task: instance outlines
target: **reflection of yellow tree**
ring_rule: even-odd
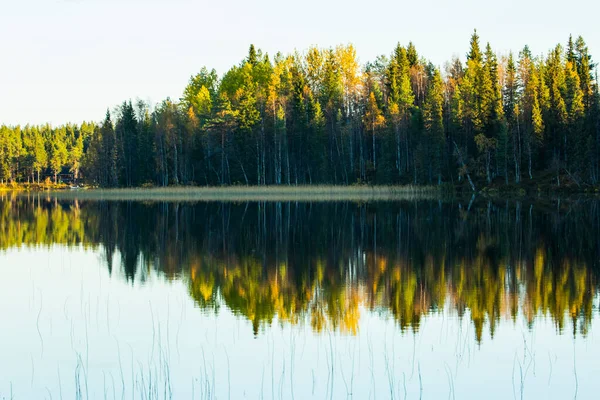
[[[502,317],[515,319],[521,314],[530,325],[542,314],[550,317],[561,332],[570,319],[573,333],[586,333],[592,320],[593,302],[598,293],[595,271],[584,261],[540,239],[521,253],[510,251],[511,241],[476,228],[473,244],[460,251],[449,251],[445,242],[413,247],[406,254],[384,244],[375,251],[362,249],[359,256],[352,246],[337,249],[334,258],[316,250],[295,259],[283,250],[276,258],[269,251],[262,254],[240,249],[217,251],[195,238],[190,228],[182,234],[183,219],[175,225],[159,215],[158,223],[151,222],[152,230],[129,231],[121,213],[127,215],[118,205],[62,203],[37,197],[31,200],[5,196],[0,202],[0,250],[25,245],[77,245],[116,250],[128,255],[134,266],[128,277],[135,275],[135,267],[155,268],[170,279],[185,279],[190,295],[200,309],[216,310],[222,305],[251,322],[255,333],[275,320],[282,324],[308,324],[315,332],[336,331],[348,334],[357,334],[362,309],[389,313],[403,330],[418,330],[424,315],[453,309],[461,319],[468,314],[474,326],[476,339],[481,341],[487,325],[492,337]],[[107,259],[113,254],[107,250]]]
[[[403,329],[418,329],[421,318],[429,312],[443,310],[448,296],[457,310],[468,309],[478,340],[482,339],[485,323],[489,324],[492,336],[504,311],[510,307],[510,315],[514,318],[518,309],[520,292],[513,292],[508,287],[506,262],[495,264],[486,256],[487,245],[482,244],[477,256],[472,260],[463,259],[454,269],[451,277],[446,278],[444,260],[437,261],[431,256],[426,257],[420,273],[408,263],[400,261],[389,267],[387,258],[371,256],[372,264],[367,263],[367,269],[372,272],[371,284],[347,282],[323,271],[334,271],[319,259],[314,262],[315,273],[312,281],[293,282],[288,276],[286,263],[266,267],[267,278],[262,278],[265,270],[258,259],[251,257],[241,260],[229,259],[225,265],[222,260],[211,260],[210,274],[197,266],[190,269],[191,294],[200,306],[214,306],[216,287],[220,288],[223,302],[237,314],[242,315],[252,322],[256,333],[262,324],[270,324],[276,316],[281,323],[297,324],[306,320],[315,331],[337,330],[350,334],[357,334],[361,307],[388,309]],[[567,311],[576,322],[583,316],[582,327],[587,327],[590,323],[593,297],[586,276],[586,269],[565,264],[554,274],[550,268],[544,269],[543,250],[538,250],[533,264],[531,280],[516,283],[520,287],[526,287],[522,311],[532,321],[537,312],[548,312],[561,329]],[[528,276],[526,263],[522,263],[519,277]],[[539,275],[541,270],[545,270],[546,277]],[[548,286],[553,279],[556,283]]]
[[[564,328],[565,319],[568,315],[573,323],[573,331],[577,331],[577,320],[582,317],[581,331],[585,333],[592,318],[593,300],[596,295],[595,285],[589,281],[589,272],[587,267],[571,260],[564,259],[557,265],[552,265],[547,262],[547,255],[544,248],[538,248],[533,263],[533,268],[526,280],[526,298],[523,306],[530,324],[533,324],[535,315],[540,312],[551,316],[561,332]]]
[[[213,272],[202,269],[200,260],[193,260],[190,265],[189,294],[195,301],[198,307],[205,309],[212,308],[217,309],[217,304],[216,279]]]

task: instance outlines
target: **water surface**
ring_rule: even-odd
[[[600,345],[598,334],[598,272],[600,256],[600,204],[595,200],[532,202],[445,201],[347,202],[225,202],[95,201],[34,196],[3,196],[0,203],[0,398],[55,398],[219,398],[223,399],[388,398],[595,398],[598,388]]]

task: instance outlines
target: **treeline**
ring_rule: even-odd
[[[343,184],[366,183],[389,184],[468,184],[471,188],[496,182],[508,184],[544,178],[555,185],[597,185],[600,177],[600,98],[594,64],[583,38],[569,39],[565,47],[558,45],[545,55],[534,55],[526,45],[519,53],[498,56],[488,43],[483,49],[476,31],[472,36],[466,63],[455,57],[441,70],[419,55],[414,45],[398,46],[391,53],[361,67],[352,44],[329,49],[309,48],[305,53],[277,54],[272,58],[251,46],[247,57],[221,77],[205,68],[191,78],[179,101],[165,100],[152,110],[147,103],[126,101],[98,124],[30,127],[0,127],[0,179],[4,182],[39,182],[40,175],[58,180],[63,172],[106,187],[152,185],[307,184]]]

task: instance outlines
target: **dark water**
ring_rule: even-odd
[[[388,398],[596,398],[600,368],[600,335],[594,333],[599,323],[600,203],[594,200],[533,202],[447,202],[429,201],[358,203],[187,203],[60,201],[42,196],[24,197],[3,196],[0,209],[0,399],[75,398],[219,398],[223,399]]]

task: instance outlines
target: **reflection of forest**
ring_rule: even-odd
[[[566,323],[573,332],[586,333],[591,320],[598,287],[597,277],[600,254],[600,210],[596,201],[546,206],[516,202],[499,204],[476,204],[469,210],[459,203],[415,202],[359,204],[355,203],[217,203],[63,202],[36,196],[31,198],[5,197],[0,201],[0,249],[23,245],[80,244],[105,250],[108,269],[112,272],[113,254],[120,254],[125,279],[134,279],[140,270],[156,269],[170,279],[181,279],[188,282],[190,294],[201,309],[217,309],[221,304],[252,321],[256,333],[276,317],[283,323],[310,323],[314,330],[335,329],[349,333],[356,333],[361,308],[391,314],[403,329],[418,329],[421,316],[448,308],[463,316],[468,310],[479,341],[487,324],[492,335],[500,318],[516,318],[521,314],[531,325],[540,314],[549,315],[561,331]]]

